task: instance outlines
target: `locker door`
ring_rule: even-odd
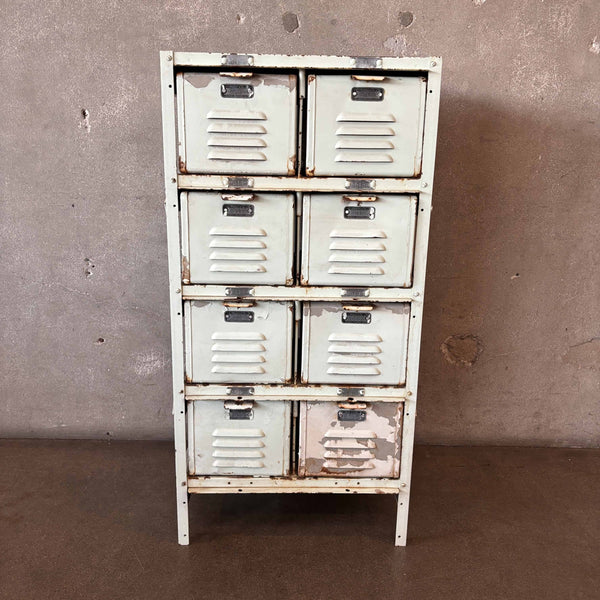
[[[278,401],[255,402],[251,401],[242,402],[211,400],[189,402],[188,409],[188,421],[189,433],[188,458],[190,474],[201,475],[246,475],[281,476],[289,473],[290,402]]]
[[[307,175],[328,176],[418,177],[421,171],[423,132],[426,89],[426,80],[419,76],[319,75],[309,77],[308,100]]]
[[[187,275],[188,283],[209,284],[256,284],[283,285],[292,283],[292,272],[294,229],[294,194],[233,193],[225,192],[182,192],[182,229],[184,264],[184,281],[186,277],[185,268],[189,269]]]
[[[417,201],[416,196],[392,195],[365,196],[332,194],[306,194],[303,203],[303,251],[302,282],[308,285],[357,286],[386,286],[411,287]]]
[[[256,302],[218,301],[189,301],[184,304],[186,356],[186,378],[188,382],[225,383],[285,383],[291,378],[293,303],[269,301]]]
[[[406,376],[406,360],[410,306],[405,303],[375,303],[368,305],[327,302],[306,302],[303,309],[302,380],[307,383],[320,383],[374,385],[404,385]]]
[[[180,170],[185,173],[253,174],[262,175],[294,175],[296,163],[296,76],[284,74],[216,73],[187,72],[177,75],[178,122],[179,138],[178,146]]]
[[[299,476],[360,477],[381,477],[398,478],[400,470],[401,436],[403,413],[403,404],[394,402],[352,403],[330,402],[302,402],[300,408]]]

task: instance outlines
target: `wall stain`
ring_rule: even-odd
[[[453,335],[448,337],[441,345],[440,349],[445,359],[450,363],[457,366],[469,367],[475,364],[483,350],[483,345],[481,339],[474,335],[468,334],[464,335]]]

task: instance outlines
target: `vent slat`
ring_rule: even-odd
[[[209,152],[207,158],[210,160],[222,160],[245,161],[266,161],[267,157],[264,153],[256,151],[239,151],[231,149],[218,151],[214,150]]]

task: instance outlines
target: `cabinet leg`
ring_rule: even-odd
[[[177,516],[178,538],[178,543],[181,545],[189,545],[189,530],[188,507],[188,501],[189,497],[187,491],[187,486],[177,490]]]
[[[406,546],[407,540],[408,510],[408,494],[400,493],[397,498],[397,512],[395,536],[395,546]]]

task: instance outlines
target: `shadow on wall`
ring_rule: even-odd
[[[540,390],[564,393],[573,369],[563,355],[570,345],[591,334],[585,330],[586,315],[594,311],[593,285],[585,285],[597,268],[593,263],[594,237],[590,211],[595,206],[593,186],[598,140],[589,134],[589,121],[551,112],[523,112],[523,107],[442,94],[428,267],[421,362],[418,430],[421,438],[431,443],[465,443],[515,437],[514,422],[524,416],[504,407],[500,416],[497,403],[518,390],[521,399],[541,406]],[[581,359],[592,368],[599,350],[591,346]],[[574,310],[572,288],[581,291],[582,312]]]

